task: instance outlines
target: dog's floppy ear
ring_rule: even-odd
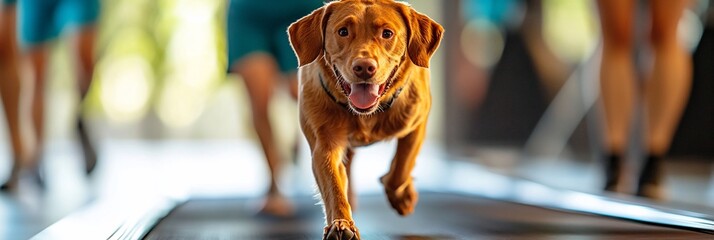
[[[299,60],[299,66],[303,66],[312,62],[323,52],[324,46],[324,30],[330,12],[327,5],[319,8],[308,15],[291,24],[288,28],[288,34],[291,45]]]
[[[402,16],[407,26],[407,52],[412,62],[418,66],[423,67],[429,67],[429,60],[438,47],[442,38],[444,28],[427,16],[417,12],[409,6],[404,5],[400,7]]]

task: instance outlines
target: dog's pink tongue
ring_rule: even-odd
[[[367,109],[375,105],[376,101],[379,96],[379,85],[375,84],[366,84],[351,84],[351,92],[349,98],[352,104],[356,107],[362,109]]]

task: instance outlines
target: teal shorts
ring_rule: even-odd
[[[82,26],[94,23],[98,18],[100,10],[100,5],[99,0],[18,0],[18,24],[19,38],[22,45],[26,47],[36,45],[58,37],[64,28]]]
[[[289,43],[287,32],[288,26],[300,18],[307,15],[323,5],[323,0],[280,0],[266,1],[244,0],[231,0],[228,12],[227,21],[228,55],[229,72],[232,65],[246,55],[257,52],[268,53],[275,58],[281,71],[285,73],[297,70],[297,59]]]
[[[2,0],[2,5],[11,5],[15,4],[17,0]]]

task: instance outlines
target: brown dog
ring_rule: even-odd
[[[428,67],[430,58],[438,47],[443,33],[443,28],[428,17],[415,11],[408,4],[387,0],[345,0],[331,2],[292,24],[288,30],[292,46],[299,60],[300,70],[299,115],[302,130],[311,148],[313,172],[324,204],[327,226],[324,231],[324,239],[359,239],[359,234],[353,221],[350,204],[353,192],[348,187],[348,177],[354,148],[389,139],[398,138],[398,147],[388,173],[381,179],[391,206],[401,215],[407,215],[414,211],[418,196],[410,175],[422,143],[431,102]]]

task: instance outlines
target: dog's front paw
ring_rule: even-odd
[[[400,215],[405,216],[410,214],[413,212],[418,201],[418,193],[415,188],[411,177],[406,181],[397,187],[390,187],[390,184],[387,184],[387,178],[383,176],[381,180],[384,185],[385,192],[391,205]]]
[[[355,226],[353,221],[342,219],[337,219],[332,221],[332,222],[329,226],[325,227],[324,231],[323,240],[359,240],[360,238],[358,230]]]

